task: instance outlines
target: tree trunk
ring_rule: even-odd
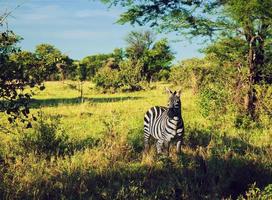
[[[264,51],[263,46],[264,48],[264,43],[261,37],[257,35],[257,36],[252,37],[249,42],[248,66],[249,67],[248,80],[248,89],[246,101],[246,106],[247,112],[251,119],[256,120],[257,117],[256,112],[256,104],[257,100],[256,91],[254,87],[256,83],[260,82],[261,78],[260,74],[258,71],[259,68],[262,67],[264,59]]]
[[[85,102],[84,101],[83,92],[83,83],[85,82],[81,81],[80,84],[80,95],[81,103]]]

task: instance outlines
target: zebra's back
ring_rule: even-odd
[[[166,107],[158,106],[154,106],[147,111],[144,118],[144,127],[145,137],[149,137],[150,133],[155,139],[163,139],[162,136],[162,134],[160,134],[163,127],[163,124],[166,118],[167,113],[167,109]]]

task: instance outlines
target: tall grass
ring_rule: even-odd
[[[222,121],[221,126],[214,126],[212,121],[203,117],[200,113],[198,106],[197,99],[190,90],[182,91],[182,114],[184,119],[186,131],[181,155],[176,155],[173,147],[169,157],[158,157],[153,147],[148,154],[143,154],[143,117],[146,110],[155,105],[166,105],[167,97],[164,91],[165,84],[156,83],[153,90],[135,92],[131,93],[101,94],[92,89],[92,83],[84,83],[84,104],[78,98],[80,94],[69,85],[58,82],[47,82],[45,91],[36,95],[32,105],[32,114],[43,113],[39,120],[33,124],[33,129],[29,130],[5,124],[13,132],[12,134],[0,133],[0,193],[0,199],[201,199],[246,198],[258,188],[263,189],[272,181],[272,126],[250,129],[238,129],[234,127],[231,114]],[[269,194],[269,185],[264,192],[259,192],[258,196]]]

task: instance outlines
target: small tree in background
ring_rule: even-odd
[[[120,67],[120,78],[122,86],[121,87],[122,91],[137,91],[142,89],[140,82],[142,81],[141,72],[143,65],[143,64],[140,60],[136,63],[130,60],[126,60],[119,63]]]
[[[153,35],[150,31],[140,32],[142,31],[133,31],[128,34],[126,40],[128,45],[124,52],[122,49],[115,49],[110,58],[108,58],[103,67],[100,68],[96,74],[94,80],[97,86],[106,90],[115,91],[119,89],[123,91],[135,91],[142,89],[141,82],[146,81],[149,83],[154,79],[161,77],[160,79],[167,78],[171,63],[174,58],[173,52],[172,52],[168,42],[166,39],[162,39],[156,42],[155,41]]]
[[[61,51],[52,45],[48,44],[41,44],[36,46],[35,53],[37,57],[40,61],[43,67],[43,72],[46,76],[46,80],[53,80],[57,79],[58,73],[59,72],[57,66],[60,60],[61,61],[63,57]]]
[[[87,79],[87,69],[86,65],[82,64],[79,63],[78,66],[77,70],[78,74],[77,76],[79,81],[79,88],[78,90],[80,91],[80,95],[81,103],[85,102],[84,101],[84,100],[83,94],[84,95],[83,91],[84,93],[83,89],[84,83]]]
[[[143,32],[137,31],[133,31],[128,34],[126,39],[128,46],[126,49],[127,56],[135,65],[140,62],[142,63],[141,76],[144,79],[149,82],[151,82],[155,75],[159,73],[162,69],[169,69],[172,61],[174,59],[174,55],[168,43],[167,39],[162,39],[156,42],[152,33],[153,32],[147,31]]]
[[[67,78],[73,79],[75,75],[76,71],[76,65],[74,65],[73,60],[66,55],[62,55],[61,58],[58,59],[56,65],[58,72],[59,74],[60,72],[61,79],[64,83],[64,80],[69,79]]]
[[[83,58],[80,62],[81,65],[85,65],[86,66],[87,74],[87,79],[90,80],[92,79],[100,68],[103,67],[109,58],[112,57],[112,54],[97,54],[95,55],[88,56],[84,58]]]
[[[154,77],[159,75],[159,73],[163,70],[169,70],[170,68],[171,63],[174,59],[174,55],[170,47],[167,39],[162,39],[154,43],[153,47],[145,54],[143,59],[144,71],[144,75],[149,83],[153,78],[154,80]]]

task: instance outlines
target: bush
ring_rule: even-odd
[[[255,85],[255,88],[257,92],[257,96],[258,100],[257,105],[257,109],[261,116],[260,117],[265,119],[269,119],[271,120],[267,120],[269,124],[270,122],[271,124],[272,112],[272,100],[271,102],[272,96],[272,86],[268,84],[263,84],[261,85]]]
[[[19,136],[19,153],[24,154],[34,153],[37,155],[45,156],[48,158],[51,156],[58,156],[71,155],[78,151],[86,149],[88,147],[93,147],[99,145],[99,140],[89,137],[82,140],[71,141],[67,133],[61,128],[60,123],[60,116],[55,116],[40,114],[37,123],[35,123],[32,130],[28,130]]]
[[[94,81],[96,85],[96,87],[101,88],[105,91],[114,91],[121,86],[120,75],[118,69],[112,69],[108,67],[104,67],[100,69],[94,78]]]
[[[163,69],[161,70],[157,73],[154,74],[153,79],[153,80],[158,81],[167,81],[170,77],[170,70],[168,69]]]
[[[257,187],[255,182],[249,189],[246,193],[245,197],[241,196],[238,197],[238,200],[265,200],[272,199],[272,184],[267,185],[263,190],[261,190]]]
[[[116,92],[117,91],[137,91],[142,89],[141,84],[141,79],[140,72],[142,68],[142,63],[140,62],[134,63],[130,60],[126,60],[119,63],[119,67],[117,68],[112,68],[108,66],[105,66],[99,70],[94,79],[94,81],[97,87],[105,92],[106,91]]]
[[[211,71],[210,67],[206,67],[208,66],[206,59],[202,59],[192,58],[194,59],[190,59],[183,61],[179,64],[171,69],[170,75],[170,79],[175,85],[179,85],[183,88],[189,88],[193,89],[194,93],[198,93],[196,92],[207,82],[207,78],[210,73],[211,75]]]
[[[26,132],[20,137],[19,143],[22,148],[22,150],[26,152],[27,153],[33,152],[39,155],[46,155],[49,157],[53,155],[63,155],[69,152],[69,147],[70,145],[68,141],[68,135],[59,127],[60,121],[59,116],[48,116],[40,114],[39,119],[37,122],[34,126],[33,130]]]

